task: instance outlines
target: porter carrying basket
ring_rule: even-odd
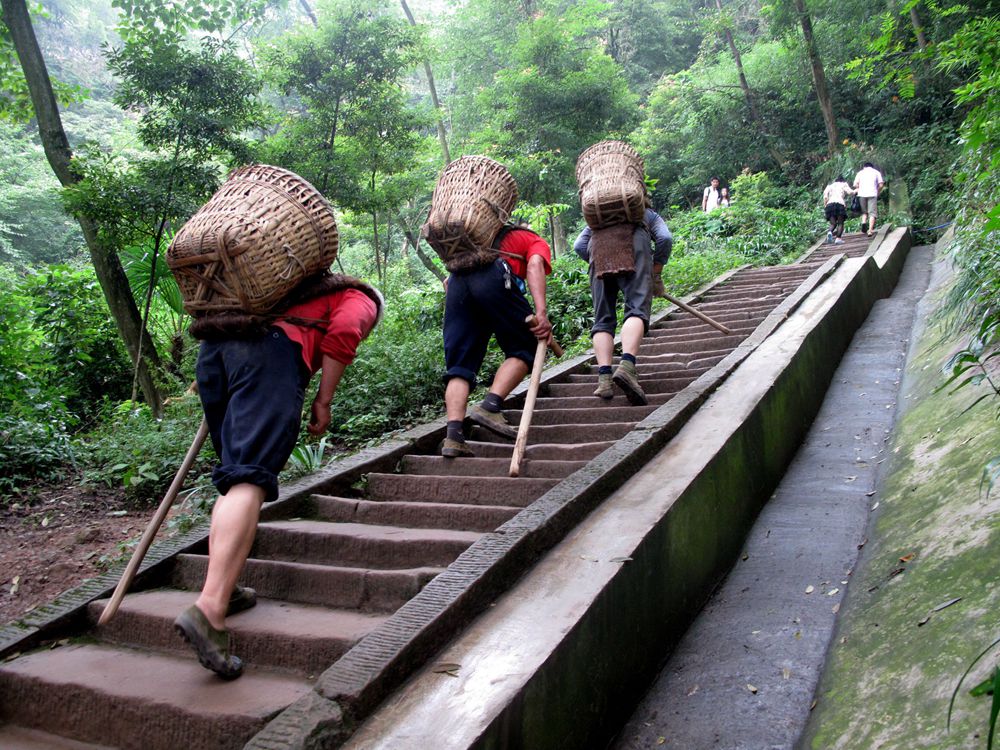
[[[491,249],[491,245],[502,226],[508,221],[518,198],[516,183],[506,168],[492,159],[482,156],[464,156],[444,167],[432,196],[432,203],[428,218],[420,231],[451,272],[481,266],[497,257],[496,251]]]
[[[290,171],[272,166],[257,164],[236,170],[204,206],[188,220],[175,236],[167,252],[167,262],[178,282],[186,311],[196,317],[225,312],[266,313],[305,278],[328,268],[337,255],[338,232],[332,207],[310,183]]]
[[[646,192],[644,182],[644,165],[641,156],[629,145],[620,141],[602,141],[583,151],[577,161],[576,172],[582,211],[587,224],[594,230],[625,223],[643,223],[646,206]]]

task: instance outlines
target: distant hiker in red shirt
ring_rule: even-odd
[[[278,477],[297,442],[306,387],[315,371],[323,371],[318,392],[312,403],[308,431],[316,436],[325,432],[331,421],[330,405],[345,368],[353,361],[359,344],[374,328],[384,303],[376,289],[350,277],[327,273],[307,280],[293,291],[279,313],[256,318],[237,314],[227,320],[210,316],[195,320],[191,332],[203,340],[197,363],[197,383],[214,448],[221,461],[211,477],[220,494],[213,509],[209,542],[209,562],[203,589],[195,604],[176,617],[175,627],[194,648],[202,665],[228,680],[242,674],[243,662],[231,653],[225,616],[253,606],[257,599],[253,590],[236,586],[255,537],[261,504],[278,498]],[[233,318],[242,318],[239,326],[232,323]]]
[[[444,328],[447,433],[440,452],[445,457],[473,456],[473,452],[466,443],[463,428],[470,394],[485,356],[490,337],[494,335],[506,358],[495,375],[490,390],[482,401],[467,411],[472,421],[501,436],[516,438],[516,428],[507,422],[501,411],[504,399],[527,374],[534,359],[537,341],[551,339],[551,326],[546,313],[546,277],[551,271],[551,252],[547,243],[523,223],[503,226],[492,245],[498,254],[495,259],[473,268],[453,271],[447,281]],[[530,329],[524,320],[533,313],[538,321]],[[534,306],[534,313],[525,296],[525,282]]]

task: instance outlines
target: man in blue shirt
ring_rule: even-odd
[[[601,273],[595,266],[592,250],[594,231],[586,227],[574,243],[574,251],[590,264],[590,277],[595,319],[592,329],[592,339],[599,369],[598,385],[594,395],[604,399],[613,398],[615,385],[620,387],[632,405],[644,405],[648,401],[637,377],[636,360],[641,342],[649,326],[652,298],[665,293],[661,274],[672,248],[672,236],[662,217],[650,208],[646,208],[644,224],[635,225],[632,233],[633,271],[621,273]],[[624,321],[621,328],[622,356],[620,365],[612,372],[612,363],[617,316],[617,296],[620,291],[623,297]]]

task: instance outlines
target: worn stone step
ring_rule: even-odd
[[[716,330],[696,317],[686,313],[679,313],[667,318],[650,327],[649,331],[650,335],[682,329],[697,327],[703,327],[707,330]],[[762,321],[767,314],[767,310],[747,310],[736,308],[727,310],[717,311],[710,316],[715,320],[728,325],[739,324],[745,321]]]
[[[447,476],[478,476],[507,477],[511,461],[500,458],[470,458],[452,459],[439,456],[409,455],[404,457],[401,467],[402,471],[409,474]],[[529,459],[522,462],[519,477],[524,478],[565,478],[586,464],[586,461],[569,461]]]
[[[316,518],[330,521],[363,523],[414,528],[432,528],[486,532],[491,531],[517,513],[521,508],[510,506],[497,506],[434,502],[384,502],[344,498],[319,496],[315,498],[317,505]]]
[[[654,386],[666,383],[675,384],[686,384],[694,381],[700,375],[686,371],[682,374],[675,371],[671,371],[663,373],[645,369],[641,361],[637,370],[639,383],[645,388],[647,385]],[[566,385],[583,384],[591,385],[591,390],[596,387],[597,374],[591,374],[571,375],[566,383],[550,384],[550,394],[555,395],[570,395],[561,392]],[[561,386],[553,393],[554,386]],[[662,389],[650,392],[663,392]]]
[[[634,428],[635,422],[623,422],[616,423],[573,425],[539,425],[531,430],[531,443],[536,444],[565,443],[589,443],[618,440]],[[483,428],[476,426],[466,436],[477,441],[502,443],[512,445],[513,441],[498,436]],[[567,393],[558,395],[585,395],[586,385],[584,390],[576,393]],[[569,387],[573,384],[558,384],[562,387]],[[595,386],[590,385],[590,393]]]
[[[28,728],[11,724],[0,725],[0,748],[7,750],[115,750],[112,746],[83,742],[56,735],[37,729]]]
[[[706,323],[701,323],[697,326],[693,325],[684,328],[662,329],[651,329],[648,334],[643,340],[643,345],[650,343],[663,343],[671,341],[695,340],[709,338],[709,333],[719,336],[726,335]],[[759,324],[759,319],[749,319],[739,322],[725,324],[734,334],[747,335],[753,332]]]
[[[647,396],[655,394],[673,395],[697,379],[697,375],[689,377],[667,377],[654,380],[640,377],[640,384],[643,388]],[[550,390],[553,396],[560,397],[580,397],[591,396],[596,386],[596,376],[589,376],[591,380],[571,383],[550,384]],[[536,440],[537,434],[533,427],[532,432],[532,441]],[[623,420],[628,416],[628,411],[621,412]],[[622,436],[619,435],[612,439],[617,439]],[[598,424],[590,427],[598,428]],[[632,421],[627,424],[633,425]],[[620,390],[616,388],[616,393]]]
[[[424,567],[395,570],[378,570],[256,559],[250,558],[240,578],[241,584],[253,587],[260,597],[368,612],[392,613],[418,593],[426,583],[442,571],[443,567]],[[200,590],[207,570],[207,556],[183,554],[177,557],[171,581],[174,586],[194,591]]]
[[[639,351],[640,358],[665,353],[677,353],[702,354],[706,352],[715,352],[725,349],[730,350],[747,338],[748,334],[726,335],[718,331],[716,334],[707,334],[701,338],[686,340],[671,340],[663,341],[656,339],[649,341],[643,341]]]
[[[525,460],[583,460],[588,461],[603,452],[614,444],[613,440],[572,444],[529,444],[525,450]],[[468,440],[467,444],[479,458],[505,458],[509,461],[512,457],[513,445],[509,443],[487,442]],[[536,437],[532,434],[532,441]]]
[[[589,405],[584,408],[569,408],[536,410],[532,417],[531,430],[538,426],[557,424],[592,424],[621,421],[625,419],[639,421],[655,411],[657,405],[651,405],[640,407],[622,407],[627,413],[614,409],[593,408]],[[505,412],[512,424],[518,425],[522,415],[522,410],[509,410]]]
[[[268,521],[260,524],[251,557],[318,564],[379,569],[405,569],[419,567],[447,567],[456,557],[481,536],[479,532],[433,529],[418,529],[355,523],[343,523],[306,520],[292,521]]]
[[[361,638],[384,621],[388,616],[284,601],[260,597],[256,606],[226,619],[226,625],[231,634],[234,652],[247,664],[293,670],[316,676],[339,658]],[[173,619],[196,601],[197,592],[169,589],[158,589],[127,595],[116,614],[106,625],[96,628],[95,633],[103,642],[166,651],[174,651],[195,661],[195,653],[174,630]],[[88,613],[95,625],[108,600],[99,600],[89,604]]]
[[[21,727],[36,728],[82,741],[143,750],[225,750],[241,747],[279,711],[311,690],[309,682],[302,677],[248,668],[242,677],[232,682],[222,681],[191,658],[96,644],[80,644],[26,654],[0,667],[0,722],[15,720]]]
[[[781,301],[777,298],[773,300],[761,300],[744,303],[740,303],[738,306],[740,310],[750,314],[768,313],[776,307]],[[733,309],[734,303],[723,301],[718,302],[698,303],[693,307],[714,319],[718,318],[720,313],[725,313]]]
[[[617,391],[616,395],[611,399],[603,399],[589,395],[569,397],[565,396],[559,397],[540,397],[536,402],[535,407],[537,411],[552,409],[610,409],[629,408],[630,404],[621,392]],[[648,394],[649,404],[658,406],[664,404],[674,395],[670,393]]]
[[[375,501],[434,502],[453,502],[462,504],[524,507],[557,484],[560,480],[549,478],[471,477],[459,476],[431,476],[371,473],[368,477],[368,498]]]
[[[656,355],[642,356],[639,366],[642,372],[648,376],[684,378],[691,377],[695,378],[710,368],[702,366],[693,368],[688,365],[692,358],[703,359],[701,355],[665,353]],[[596,365],[579,374],[589,374],[596,377],[600,369]],[[619,358],[615,357],[613,361],[613,366],[619,364]]]

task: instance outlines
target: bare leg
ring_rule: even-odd
[[[592,339],[598,366],[610,366],[612,362],[614,343],[613,337],[610,333],[604,332],[599,332],[594,334]]]
[[[503,399],[522,381],[529,371],[529,365],[521,359],[510,357],[502,363],[495,376],[489,391]]]
[[[634,316],[627,318],[621,329],[622,347],[623,353],[627,353],[637,357],[642,339],[644,335],[645,323],[641,318]]]
[[[254,484],[242,483],[233,486],[226,495],[219,497],[213,510],[209,541],[209,560],[205,583],[196,604],[212,626],[218,630],[224,629],[226,612],[231,594],[245,563],[255,537],[260,508],[264,500],[265,490]]]
[[[447,420],[452,421],[456,420],[460,421],[465,419],[468,399],[471,390],[470,383],[464,379],[459,377],[453,377],[448,382],[446,386],[445,397]]]

